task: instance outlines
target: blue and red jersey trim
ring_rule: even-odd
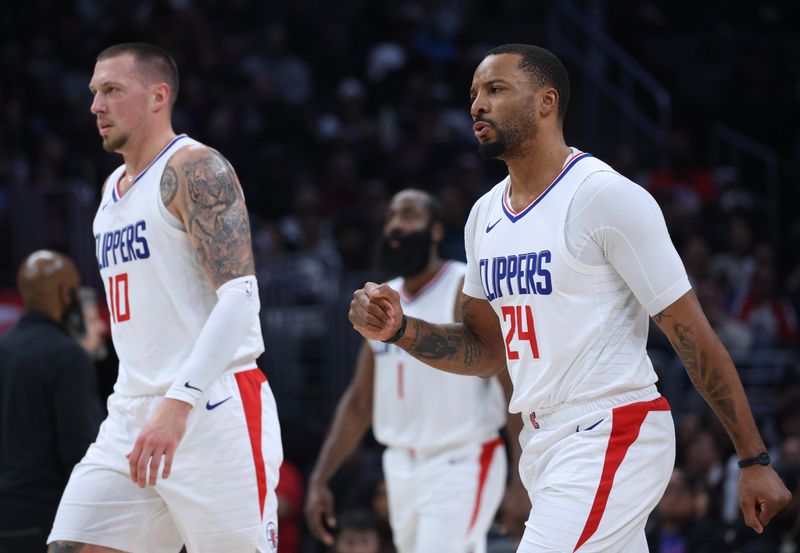
[[[583,152],[577,152],[565,161],[564,166],[559,174],[553,181],[538,197],[534,199],[520,211],[515,211],[511,206],[509,201],[510,181],[506,186],[503,193],[502,202],[502,207],[505,214],[512,223],[522,218],[544,199],[549,192],[560,182],[573,166],[581,160],[588,157],[592,157],[591,154]]]
[[[147,172],[177,141],[187,137],[187,134],[180,134],[171,140],[159,153],[135,178],[132,182],[131,189]],[[119,189],[120,178],[112,189],[111,194],[112,198],[115,203],[119,201],[121,197]]]

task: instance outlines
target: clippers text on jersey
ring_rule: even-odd
[[[548,295],[552,293],[551,273],[547,268],[552,259],[551,251],[547,250],[542,251],[479,259],[480,273],[487,299],[491,301],[505,296],[537,294],[542,295]]]

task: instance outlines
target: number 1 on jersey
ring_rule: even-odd
[[[524,306],[503,306],[501,309],[504,321],[510,319],[510,328],[505,338],[507,358],[510,360],[515,360],[519,359],[519,352],[511,349],[511,343],[515,338],[515,333],[519,340],[529,342],[533,358],[538,359],[539,355],[534,323],[533,313],[529,305]],[[523,307],[525,311],[525,319],[523,322]]]
[[[117,275],[109,277],[109,300],[110,314],[114,323],[120,323],[130,319],[130,310],[128,294],[128,277],[127,273],[122,273]]]

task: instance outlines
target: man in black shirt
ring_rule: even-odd
[[[81,458],[96,436],[102,416],[95,370],[87,354],[69,332],[79,332],[83,325],[79,297],[79,275],[71,259],[54,252],[38,251],[28,256],[19,270],[17,283],[27,311],[17,324],[0,338],[0,553],[46,551],[45,544],[60,498],[73,467]]]

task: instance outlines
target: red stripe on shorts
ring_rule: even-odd
[[[479,514],[481,500],[483,491],[495,449],[503,443],[502,438],[497,439],[484,443],[479,457],[480,467],[478,487],[471,519],[467,532],[468,533],[472,530]]]
[[[267,487],[265,466],[262,451],[262,418],[261,387],[266,378],[259,368],[257,368],[235,374],[243,404],[245,415],[255,465],[259,502],[260,512],[263,519],[263,513]]]
[[[587,520],[582,533],[573,551],[577,551],[595,532],[598,527],[606,506],[616,473],[624,458],[629,448],[638,437],[642,425],[648,413],[652,411],[670,411],[670,406],[665,398],[661,397],[654,400],[635,403],[612,409],[612,427],[599,485]]]

